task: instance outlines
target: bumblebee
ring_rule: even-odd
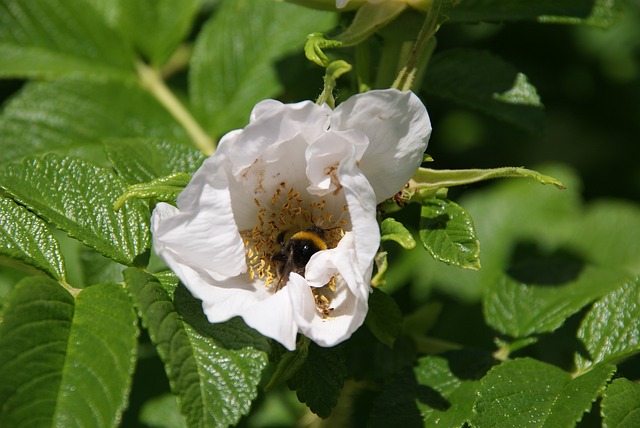
[[[285,237],[286,231],[280,233],[277,237],[277,241],[281,247],[280,251],[271,257],[272,262],[278,263],[278,280],[276,286],[276,291],[280,290],[288,282],[291,271],[304,276],[305,268],[312,255],[319,251],[327,249],[328,247],[325,237],[325,231],[315,225],[308,229],[299,231],[293,234],[289,239],[285,241]]]

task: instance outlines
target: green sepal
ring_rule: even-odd
[[[438,170],[427,168],[419,168],[413,178],[411,189],[413,196],[418,196],[419,199],[432,197],[438,190],[451,187],[471,184],[491,179],[502,178],[531,178],[545,185],[550,183],[560,189],[565,189],[565,186],[558,180],[553,177],[542,174],[536,171],[520,167],[500,167],[502,168],[480,169]]]
[[[377,270],[376,274],[372,277],[371,282],[372,287],[382,287],[386,285],[385,275],[388,269],[387,251],[379,251],[374,258],[374,262]]]
[[[176,172],[167,176],[158,178],[146,183],[135,184],[127,187],[125,191],[114,204],[114,210],[118,211],[124,204],[128,200],[133,198],[142,199],[152,199],[155,201],[160,201],[174,203],[177,197],[191,179],[191,175],[183,172]]]
[[[320,33],[312,33],[308,35],[304,48],[305,56],[311,61],[322,67],[327,67],[330,62],[328,58],[321,49],[339,47],[343,45],[341,41],[326,39],[324,34]]]

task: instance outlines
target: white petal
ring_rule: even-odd
[[[359,165],[361,169],[370,182],[375,191],[377,202],[381,202],[397,193],[411,178],[421,163],[431,132],[431,124],[427,111],[418,97],[411,92],[403,92],[393,89],[371,91],[353,96],[338,106],[331,116],[331,130],[359,129],[369,137],[369,145]]]
[[[337,171],[338,166],[345,158],[349,158],[356,162],[361,158],[367,147],[368,141],[367,136],[356,130],[338,132],[332,131],[326,133],[313,142],[306,151],[306,174],[311,184],[307,189],[311,193],[315,195],[322,196],[335,191],[338,184],[332,181]]]
[[[177,264],[184,264],[188,266],[197,267],[197,271],[218,280],[237,275],[246,270],[245,253],[244,246],[233,217],[226,174],[213,157],[207,159],[178,198],[178,210],[163,203],[157,205],[152,216],[152,230],[156,252],[174,271],[178,270]],[[184,278],[180,278],[187,284]]]
[[[376,198],[370,183],[353,162],[347,159],[341,163],[338,169],[338,177],[343,189],[344,194],[347,201],[351,222],[351,226],[355,236],[355,245],[359,269],[364,273],[371,270],[374,257],[379,247],[380,241],[380,232],[376,217]]]
[[[368,308],[368,295],[370,290],[369,283],[370,277],[364,277],[358,266],[354,236],[354,233],[347,232],[336,248],[319,252],[314,255],[307,266],[305,276],[311,285],[316,285],[326,284],[331,277],[338,274],[335,294],[330,305],[333,309],[329,318],[321,318],[314,306],[312,310],[316,313],[313,317],[299,317],[295,319],[302,333],[321,346],[332,346],[349,338],[363,324]],[[308,315],[308,307],[304,313]]]

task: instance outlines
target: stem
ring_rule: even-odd
[[[438,28],[437,21],[439,10],[439,2],[435,5],[432,5],[428,12],[424,22],[419,32],[405,66],[401,71],[391,87],[405,91],[410,90],[415,78],[422,53],[429,40],[431,40]],[[429,55],[434,51],[429,50]]]
[[[191,138],[195,146],[206,155],[210,155],[215,151],[216,143],[201,127],[190,113],[165,84],[159,72],[143,63],[138,61],[136,68],[142,86],[148,89],[153,95],[171,114],[183,127]]]

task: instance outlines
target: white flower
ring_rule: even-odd
[[[363,322],[367,312],[373,261],[380,239],[375,206],[399,191],[420,165],[431,131],[427,110],[413,93],[394,90],[379,90],[353,96],[334,109],[307,101],[291,105],[268,99],[258,103],[252,111],[250,122],[244,129],[232,131],[223,137],[215,154],[207,159],[178,198],[176,207],[163,203],[158,204],[151,218],[155,251],[178,276],[191,293],[202,301],[204,311],[210,322],[222,322],[239,315],[250,326],[293,351],[299,332],[322,346],[332,346],[348,338]],[[289,271],[284,269],[287,253],[281,245],[299,231],[309,231],[322,236],[321,245],[304,266]]]

